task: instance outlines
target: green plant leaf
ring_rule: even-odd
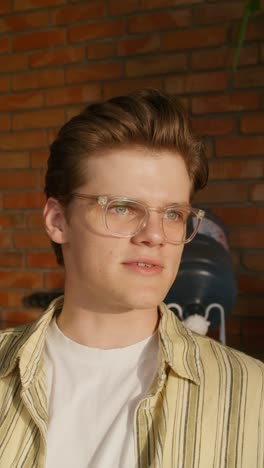
[[[244,14],[240,25],[238,34],[237,45],[232,67],[234,72],[236,70],[241,51],[245,36],[248,24],[250,18],[255,12],[259,10],[261,6],[260,4],[260,0],[248,0],[246,6]]]

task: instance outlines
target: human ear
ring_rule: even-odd
[[[59,244],[63,244],[67,242],[67,222],[65,216],[64,210],[62,206],[59,201],[51,197],[47,201],[44,208],[43,215],[46,231],[50,239],[54,242]]]

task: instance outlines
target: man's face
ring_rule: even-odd
[[[91,201],[74,198],[70,207],[66,236],[67,240],[63,245],[63,250],[68,291],[90,306],[101,310],[105,308],[117,312],[134,309],[143,309],[155,307],[163,300],[174,280],[177,273],[184,245],[174,245],[167,242],[164,238],[159,212],[151,211],[146,227],[131,238],[120,238],[111,236],[102,223],[98,232],[87,222]],[[166,151],[157,153],[141,148],[135,147],[130,149],[114,150],[102,156],[90,158],[87,162],[88,179],[86,184],[78,189],[78,193],[90,195],[103,195],[125,197],[140,201],[154,208],[165,207],[173,203],[189,203],[191,184],[183,159],[179,155]],[[96,212],[102,220],[103,208],[96,206]],[[159,265],[148,269],[143,263]]]

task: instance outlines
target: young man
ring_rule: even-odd
[[[191,207],[190,202],[195,192],[207,183],[207,164],[202,144],[191,134],[185,114],[176,98],[155,90],[146,90],[90,106],[63,127],[51,148],[46,179],[47,202],[44,211],[46,230],[53,244],[59,264],[65,264],[65,295],[53,302],[45,314],[35,323],[1,332],[0,345],[1,373],[0,378],[0,468],[264,468],[264,366],[259,362],[208,338],[192,334],[162,302],[176,277],[184,245],[195,236],[204,213]]]

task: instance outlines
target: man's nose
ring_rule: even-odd
[[[147,221],[144,227],[132,238],[134,242],[139,243],[143,243],[151,245],[161,245],[165,243],[165,237],[162,220],[160,213],[152,211],[150,211]]]

